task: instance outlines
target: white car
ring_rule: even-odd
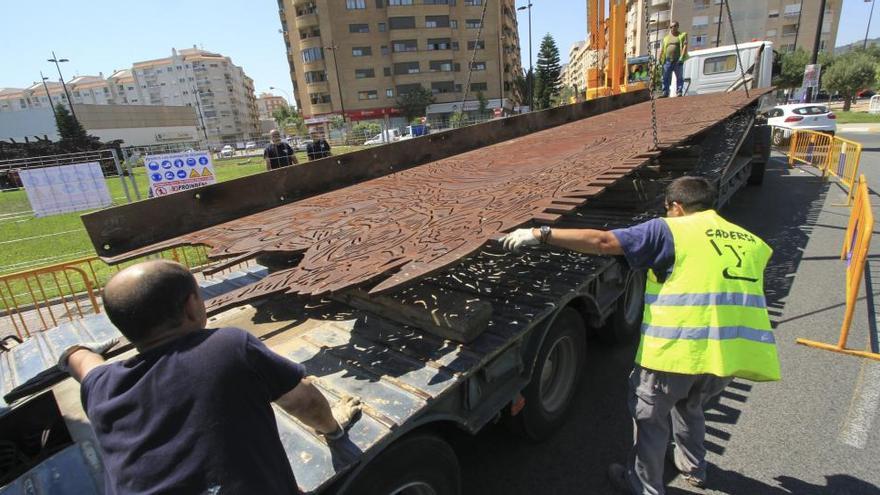
[[[245,150],[251,150],[256,148],[256,143],[252,141],[251,142],[247,142],[245,146]]]
[[[230,157],[234,156],[235,152],[235,151],[234,147],[230,145],[226,145],[221,149],[220,153],[221,157]]]
[[[773,108],[766,113],[768,124],[773,127],[772,144],[776,146],[783,145],[791,136],[793,130],[808,130],[832,134],[836,134],[836,117],[827,106],[813,103],[797,104],[781,105]]]

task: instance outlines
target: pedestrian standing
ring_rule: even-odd
[[[281,140],[280,132],[274,128],[270,133],[270,143],[264,150],[263,156],[265,160],[267,170],[271,170],[297,164],[297,160],[295,156],[295,150],[287,143]]]
[[[307,144],[307,156],[310,161],[326,157],[331,156],[331,148],[329,144],[317,130],[312,130],[310,133],[311,142]]]
[[[662,96],[667,98],[670,94],[670,88],[672,75],[674,74],[676,79],[676,96],[683,96],[683,64],[688,56],[688,48],[687,33],[683,32],[679,32],[679,25],[677,21],[670,22],[670,32],[663,38],[662,43],[660,57],[660,62],[663,68],[662,89]]]
[[[674,443],[673,462],[688,484],[702,488],[706,482],[705,416],[703,411],[709,401],[721,393],[734,377],[755,381],[776,381],[781,377],[774,336],[767,312],[762,275],[773,251],[761,238],[724,219],[713,210],[717,194],[713,185],[703,178],[685,177],[673,181],[666,190],[666,218],[652,220],[629,228],[610,231],[586,229],[518,229],[501,239],[504,248],[515,251],[524,246],[542,243],[591,254],[623,255],[633,270],[648,270],[641,337],[629,383],[629,409],[634,425],[634,445],[626,466],[612,463],[607,473],[612,484],[624,493],[643,495],[664,495],[663,473],[671,426]]]

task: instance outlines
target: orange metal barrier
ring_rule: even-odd
[[[47,330],[64,321],[100,312],[99,293],[112,275],[127,266],[149,259],[163,258],[177,261],[196,272],[212,264],[203,245],[185,248],[176,248],[111,267],[95,256],[73,260],[0,276],[0,302],[3,310],[0,314],[0,321],[8,320],[19,338],[29,337],[34,331]],[[226,269],[233,270],[235,265]]]
[[[857,180],[862,147],[859,143],[827,134],[813,131],[801,130],[795,130],[791,137],[788,155],[789,166],[793,167],[799,163],[810,165],[819,169],[824,177],[831,175],[835,176],[848,190],[847,203],[836,206],[848,206],[852,204]]]
[[[880,360],[880,354],[873,352],[850,349],[846,347],[855,308],[859,295],[874,226],[874,219],[869,197],[869,191],[864,176],[861,176],[859,182],[856,186],[855,202],[850,217],[840,258],[847,261],[846,276],[846,308],[838,342],[834,345],[803,339],[797,339],[797,343],[817,348],[863,357]]]

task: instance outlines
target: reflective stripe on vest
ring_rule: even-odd
[[[766,301],[763,291],[763,273],[772,251],[761,239],[738,226],[728,222],[711,210],[680,217],[664,219],[673,236],[675,259],[671,275],[662,283],[650,272],[646,286],[644,322],[636,362],[647,369],[687,374],[713,374],[719,376],[734,376],[757,381],[779,380],[779,366],[773,333],[766,308]]]

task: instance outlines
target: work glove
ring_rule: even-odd
[[[522,228],[507,234],[499,240],[505,250],[515,253],[519,253],[522,247],[537,245],[540,243],[540,239],[533,236],[533,228]]]
[[[361,415],[362,407],[360,399],[356,397],[346,395],[341,397],[339,401],[331,407],[332,414],[337,423],[338,427],[336,431],[323,434],[328,441],[337,440],[343,437],[348,429],[354,424]]]
[[[67,373],[70,374],[70,370],[68,361],[71,354],[77,350],[81,349],[85,349],[100,355],[102,356],[119,342],[119,338],[112,338],[102,342],[87,342],[75,344],[68,347],[64,350],[58,360],[57,365],[58,369]]]

